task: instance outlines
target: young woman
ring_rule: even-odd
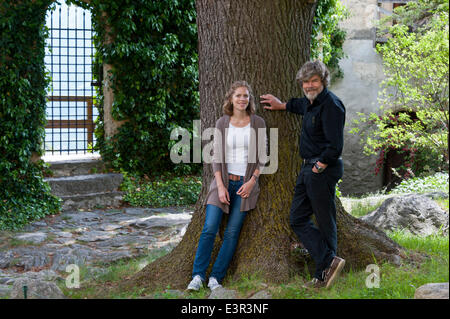
[[[229,214],[228,223],[224,233],[223,242],[209,277],[208,287],[212,290],[220,287],[234,253],[239,237],[240,231],[248,211],[255,208],[259,192],[258,178],[264,165],[260,162],[259,154],[265,154],[265,123],[263,119],[255,114],[255,106],[251,88],[246,81],[238,81],[233,83],[226,95],[223,107],[223,115],[216,123],[216,133],[214,139],[214,157],[212,165],[214,176],[207,198],[206,214],[205,223],[200,237],[193,268],[192,280],[186,289],[193,290],[199,290],[206,278],[206,271],[210,263],[211,255],[216,235],[219,229],[223,214]],[[264,130],[264,141],[258,141],[258,129]]]

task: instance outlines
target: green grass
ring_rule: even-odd
[[[363,202],[359,202],[352,206],[352,210],[351,210],[350,214],[358,218],[366,215],[372,212],[382,205],[382,201],[379,202],[371,205],[369,204],[364,204]]]
[[[228,288],[238,290],[240,297],[245,298],[259,290],[265,289],[269,291],[273,298],[282,299],[409,299],[414,297],[415,290],[422,285],[433,282],[449,282],[449,236],[434,235],[426,237],[414,236],[402,231],[387,234],[404,247],[417,252],[427,253],[430,257],[417,264],[404,264],[399,266],[388,263],[378,264],[380,277],[379,288],[370,288],[366,286],[366,281],[371,273],[364,270],[356,271],[346,269],[339,278],[337,284],[328,290],[309,290],[302,288],[303,283],[311,278],[307,276],[302,277],[300,273],[288,283],[277,285],[271,285],[264,289],[265,283],[256,276],[251,278],[245,277],[240,280],[227,282]]]
[[[84,266],[80,267],[80,288],[67,288],[65,282],[66,281],[60,281],[58,285],[66,296],[73,299],[85,299],[98,298],[100,294],[103,294],[103,289],[112,283],[117,282],[123,279],[131,276],[145,267],[145,266],[158,258],[163,256],[168,253],[168,249],[156,249],[149,252],[147,256],[135,259],[126,260],[122,260],[108,264],[96,264],[95,267],[105,267],[105,273],[98,275],[93,278],[88,267]],[[140,297],[142,295],[143,289],[137,288],[131,291],[125,291],[118,294],[111,294],[106,298],[113,299],[131,299]],[[102,299],[105,296],[101,295]]]
[[[446,199],[439,199],[435,200],[440,207],[444,210],[448,212],[449,212],[449,200],[448,198]]]
[[[415,236],[406,231],[400,230],[393,232],[387,232],[388,236],[402,246],[408,249],[414,250],[431,254],[443,255],[448,257],[449,247],[449,237],[438,234],[434,234],[427,236]]]

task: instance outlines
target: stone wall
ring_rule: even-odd
[[[376,191],[382,188],[382,171],[378,175],[374,174],[375,163],[378,156],[369,157],[363,154],[363,149],[359,136],[348,133],[352,125],[352,120],[357,117],[357,112],[367,113],[372,112],[379,112],[379,105],[377,101],[380,84],[383,78],[382,61],[376,52],[374,46],[375,33],[374,22],[378,17],[377,0],[340,0],[349,9],[351,16],[340,24],[347,32],[347,38],[344,44],[344,50],[347,57],[341,60],[340,65],[344,73],[344,78],[336,81],[330,86],[331,90],[342,99],[347,111],[344,148],[342,157],[344,161],[344,175],[339,188],[344,195],[356,195]]]

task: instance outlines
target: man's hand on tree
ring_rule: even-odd
[[[259,102],[262,103],[268,104],[271,106],[264,106],[264,109],[273,110],[286,110],[286,103],[281,102],[278,98],[270,94],[265,94],[260,96],[261,101]]]

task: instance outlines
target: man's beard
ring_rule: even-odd
[[[304,89],[303,88],[303,92],[308,100],[313,101],[314,101],[319,94],[323,91],[323,87],[324,86],[320,87],[316,90],[311,90],[308,92]]]
[[[315,98],[319,95],[321,91],[319,90],[313,90],[309,92],[308,92],[305,90],[303,90],[306,97],[310,100],[315,100]]]

